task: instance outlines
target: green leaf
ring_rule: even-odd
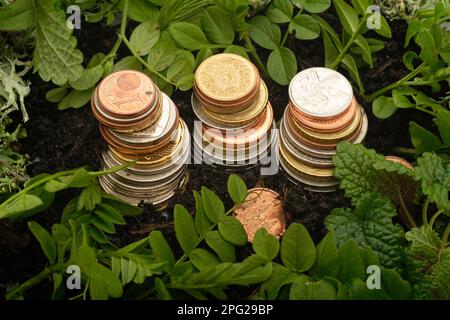
[[[184,48],[191,50],[197,50],[208,44],[208,40],[200,27],[191,23],[185,22],[176,22],[170,24],[169,29],[170,34],[176,42]]]
[[[432,65],[437,61],[438,57],[438,53],[435,42],[433,36],[429,30],[424,30],[420,32],[416,36],[415,40],[417,44],[421,47],[420,58],[428,64]]]
[[[380,17],[380,28],[375,28],[375,32],[380,35],[387,38],[392,38],[392,33],[388,23],[384,16],[380,14],[381,15],[377,15]]]
[[[420,31],[422,27],[422,23],[421,20],[417,19],[413,19],[409,22],[407,32],[405,36],[405,43],[404,47],[406,48],[409,44],[410,40]]]
[[[112,72],[115,72],[125,70],[133,70],[142,71],[142,66],[138,60],[133,56],[128,56],[123,58],[113,65]]]
[[[199,235],[202,236],[207,232],[210,230],[211,224],[207,217],[203,208],[203,201],[201,196],[200,193],[194,190],[194,195],[196,207],[196,211],[194,221],[196,230]]]
[[[128,10],[128,16],[129,18],[138,22],[147,22],[145,21],[154,22],[158,21],[159,14],[159,10],[157,6],[153,5],[147,0],[133,0],[129,1]],[[122,10],[124,2],[122,0],[120,5]]]
[[[375,251],[379,257],[383,266],[390,268],[401,269],[402,262],[403,242],[403,231],[401,227],[392,223],[392,218],[398,214],[395,209],[389,201],[375,193],[365,193],[356,204],[355,211],[348,208],[339,208],[333,209],[330,216],[328,216],[325,222],[326,227],[334,233],[338,246],[349,240],[353,240],[359,245],[363,247],[369,247]]]
[[[309,270],[313,265],[315,261],[316,251],[314,244],[306,228],[302,225],[297,223],[293,223],[288,228],[282,238],[281,247],[281,259],[284,265],[294,272],[299,273]]]
[[[281,40],[281,33],[280,29],[277,25],[272,23],[267,17],[263,16],[254,16],[250,21],[250,25],[249,34],[252,40],[262,47],[270,50],[274,50],[278,48],[280,44]]]
[[[253,250],[259,255],[263,257],[269,261],[275,259],[278,254],[280,246],[279,242],[273,235],[269,234],[266,229],[262,228],[255,233],[253,240]]]
[[[394,103],[392,98],[383,96],[380,96],[374,100],[372,106],[372,110],[375,116],[380,119],[386,119],[393,115],[397,109],[397,108]]]
[[[201,187],[201,192],[203,203],[203,208],[209,220],[214,223],[218,223],[221,218],[225,215],[225,210],[223,202],[220,199],[214,192],[210,190],[205,187]]]
[[[213,6],[214,7],[208,7],[204,12],[201,19],[201,26],[207,37],[212,43],[221,44],[232,44],[234,40],[234,30],[232,24],[230,23],[231,17],[227,12],[217,7]]]
[[[367,41],[363,36],[359,35],[358,35],[355,40],[355,44],[359,46],[361,48],[362,52],[362,57],[365,62],[372,67],[372,54],[371,50]]]
[[[218,229],[222,237],[227,241],[234,245],[241,246],[245,245],[247,242],[247,234],[244,228],[240,222],[235,218],[231,216],[224,216],[220,221],[218,225]]]
[[[327,276],[332,277],[336,277],[338,270],[338,259],[339,259],[336,245],[336,241],[333,232],[329,232],[322,240],[319,244],[316,249],[316,256],[315,263],[312,269],[313,272],[323,277]]]
[[[188,51],[182,50],[177,53],[175,60],[169,67],[167,70],[167,77],[171,80],[175,81],[180,89],[183,89],[179,86],[189,83],[190,87],[192,84],[193,76],[193,72],[195,65],[195,59],[193,55]],[[185,78],[189,76],[191,78]]]
[[[41,78],[45,81],[52,81],[57,85],[63,85],[69,81],[73,81],[77,79],[81,76],[83,70],[81,64],[83,60],[83,56],[81,52],[76,49],[76,38],[72,36],[72,31],[67,27],[65,12],[53,5],[53,0],[36,0],[34,3],[36,22],[36,43],[33,58],[34,69],[38,71]]]
[[[176,203],[174,211],[174,219],[175,231],[177,239],[181,247],[185,253],[189,255],[192,250],[196,247],[198,239],[198,235],[195,228],[194,224],[194,220],[185,207]]]
[[[134,205],[132,205],[121,200],[113,196],[106,193],[102,192],[102,203],[114,208],[116,210],[123,216],[133,216],[141,214],[143,211],[143,209]]]
[[[164,237],[162,233],[158,230],[151,232],[149,238],[149,242],[153,252],[156,258],[163,262],[166,262],[169,268],[173,268],[175,263],[175,259],[171,249]]]
[[[304,14],[298,14],[293,20],[291,25],[295,32],[295,38],[302,40],[310,40],[318,38],[320,35],[320,27],[318,23],[315,19],[308,15]]]
[[[51,102],[55,103],[59,102],[69,93],[69,89],[65,87],[59,87],[49,90],[46,94],[46,99]]]
[[[239,204],[245,201],[245,200],[247,196],[247,187],[245,183],[241,177],[235,174],[231,174],[228,179],[227,184],[228,193],[229,193],[231,198],[234,202],[235,204]]]
[[[27,29],[31,29],[34,25],[34,21],[33,0],[16,0],[9,4],[10,5],[0,7],[0,31],[23,31]]]
[[[336,46],[333,42],[329,35],[329,33],[323,29],[322,28],[322,33],[324,49],[324,57],[325,59],[324,63],[326,67],[329,67],[338,58],[339,54],[338,50]]]
[[[228,242],[222,237],[218,231],[211,231],[206,234],[205,238],[206,242],[216,253],[219,257],[222,262],[235,262],[236,259],[235,254],[235,249],[233,245]]]
[[[77,210],[82,210],[84,207],[86,210],[93,211],[97,204],[101,203],[101,193],[99,187],[95,184],[91,184],[84,188],[80,195],[78,199],[77,208]]]
[[[90,291],[91,299],[96,300],[101,300],[106,299],[109,297],[117,298],[121,296],[123,292],[122,285],[118,277],[113,274],[111,270],[98,263],[94,263],[94,264],[90,266],[88,271],[89,275],[90,283]]]
[[[172,300],[172,298],[164,283],[160,278],[156,278],[155,281],[155,287],[157,295],[157,299],[160,300]]]
[[[53,264],[56,262],[57,254],[56,244],[55,243],[49,232],[39,225],[38,223],[32,221],[28,223],[28,227],[40,244],[42,250],[51,264]]]
[[[48,181],[45,185],[45,189],[49,192],[57,192],[69,188],[82,188],[87,186],[93,182],[93,178],[87,170],[83,168],[79,168],[73,175],[66,176]]]
[[[191,253],[189,257],[193,265],[200,271],[205,270],[214,266],[220,263],[219,259],[215,255],[204,249],[199,248],[195,248]]]
[[[102,78],[103,72],[103,68],[100,64],[96,66],[88,69],[83,69],[82,73],[80,77],[74,81],[70,81],[70,85],[76,90],[81,91],[87,90],[95,86],[100,79]]]
[[[261,286],[261,292],[267,292],[267,299],[273,300],[277,298],[279,294],[280,289],[284,286],[288,284],[293,282],[298,276],[287,268],[277,263],[273,263],[273,270],[272,274]]]
[[[414,147],[421,153],[433,151],[441,147],[442,144],[438,136],[437,136],[431,132],[419,125],[413,121],[410,121],[409,132],[411,137],[411,141]]]
[[[441,110],[440,112],[439,110],[436,116],[436,123],[438,127],[440,135],[443,141],[446,146],[450,146],[450,112]]]
[[[369,6],[373,3],[373,0],[352,0],[351,3],[354,9],[356,9],[359,15],[363,15],[366,14],[367,11]]]
[[[311,280],[308,276],[304,275],[300,275],[292,284],[289,298],[292,300],[336,300],[336,289],[332,284],[325,280],[320,280],[316,282]]]
[[[143,22],[136,27],[133,31],[130,37],[130,45],[136,52],[139,56],[143,56],[148,54],[153,47],[158,41],[160,37],[160,28],[157,23],[149,22]]]
[[[61,286],[63,281],[63,277],[61,273],[53,273],[53,290],[51,299],[54,300],[62,300],[62,295],[63,297],[61,290],[63,287]]]
[[[231,53],[236,54],[245,58],[249,60],[249,57],[247,53],[247,49],[243,47],[235,45],[229,45],[224,51],[224,53]]]
[[[116,208],[110,206],[103,203],[101,203],[98,207],[96,211],[101,212],[105,218],[106,216],[109,221],[110,221],[115,224],[119,224],[122,225],[126,224],[126,223],[120,212],[116,210]]]
[[[96,227],[92,225],[89,225],[88,230],[90,236],[97,242],[101,244],[104,244],[109,243],[108,239],[104,232]]]
[[[341,0],[333,0],[334,5],[340,21],[344,29],[348,34],[352,35],[352,34],[357,32],[359,23],[358,15],[354,9],[348,4],[345,1]]]
[[[214,53],[210,48],[204,47],[198,51],[195,61],[195,66],[196,68],[206,59],[214,54]]]
[[[271,262],[268,262],[263,258],[258,255],[251,255],[242,262],[232,266],[232,270],[233,278],[230,282],[230,284],[241,285],[248,285],[260,283],[268,279],[271,275],[273,271],[273,267]]]
[[[90,101],[91,95],[93,91],[93,87],[89,89],[83,91],[73,90],[66,96],[63,99],[58,105],[58,109],[60,110],[64,110],[70,108],[79,108],[84,106]]]
[[[25,211],[32,210],[44,204],[40,197],[33,195],[29,194],[25,194],[16,198],[12,201],[6,205],[0,207],[0,219],[8,218],[19,215]]]
[[[324,34],[327,33],[334,44],[340,51],[343,50],[343,46],[340,39],[339,35],[336,32],[333,27],[330,26],[328,22],[319,16],[317,15],[312,15],[312,16],[319,24]]]
[[[407,51],[403,56],[403,61],[408,70],[413,71],[414,69],[413,61],[418,58],[417,54],[413,51]]]
[[[292,4],[290,0],[274,0],[271,5],[266,11],[266,15],[269,19],[271,22],[281,24],[290,22],[293,16],[293,8]]]
[[[343,58],[341,64],[342,62],[342,67],[346,69],[350,74],[353,79],[357,84],[361,95],[362,94],[363,94],[365,90],[364,91],[364,86],[360,78],[358,68],[354,59],[350,54],[346,54]]]
[[[311,13],[320,13],[325,11],[329,8],[331,4],[331,0],[294,0],[301,3],[303,8],[307,11]]]
[[[98,210],[94,212],[96,216],[91,220],[90,221],[94,226],[103,231],[107,233],[111,234],[115,233],[115,229],[114,225],[110,220],[108,215],[101,211]]]
[[[364,263],[357,245],[353,240],[349,240],[342,245],[338,251],[339,255],[339,268],[338,279],[343,282],[349,282],[352,278],[365,279],[366,276]]]
[[[269,74],[274,81],[281,85],[288,85],[290,81],[294,76],[297,72],[297,61],[294,53],[289,49],[285,47],[279,47],[273,51],[269,56],[267,64],[267,67]]]
[[[450,203],[448,195],[450,188],[450,165],[447,164],[444,168],[443,162],[439,156],[433,153],[424,153],[417,161],[418,166],[415,169],[417,177],[421,184],[422,192],[429,197],[430,201],[435,202],[439,208],[450,210]]]
[[[399,274],[393,270],[382,268],[381,277],[381,286],[384,291],[388,294],[391,299],[404,300],[410,299],[412,290],[410,285],[408,281],[403,280]]]
[[[405,96],[398,90],[393,90],[392,93],[393,101],[396,108],[413,108],[414,106],[409,100],[406,96]]]

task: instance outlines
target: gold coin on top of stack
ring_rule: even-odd
[[[100,177],[99,182],[105,191],[131,203],[138,204],[142,201],[148,202],[161,208],[187,180],[186,164],[190,156],[190,135],[186,125],[179,116],[177,107],[167,95],[161,92],[149,77],[142,73],[130,70],[126,70],[113,73],[106,77],[94,91],[91,100],[93,114],[99,120],[100,131],[109,148],[102,153],[101,163],[104,170],[118,165],[122,165],[136,160],[134,165],[123,170]]]
[[[280,163],[283,168],[292,179],[305,185],[308,190],[319,192],[330,192],[336,190],[338,182],[333,176],[333,169],[332,158],[336,151],[337,144],[342,141],[349,141],[353,143],[359,143],[363,141],[367,132],[368,120],[363,108],[359,105],[354,96],[352,88],[348,80],[341,74],[331,69],[318,67],[304,70],[297,74],[292,80],[289,87],[289,95],[290,101],[285,111],[280,126],[280,136],[279,151]]]
[[[257,163],[260,158],[266,156],[274,136],[270,133],[274,125],[272,108],[270,104],[267,86],[260,77],[258,70],[251,62],[239,55],[224,53],[211,56],[200,64],[195,73],[195,80],[193,88],[192,103],[193,110],[202,123],[201,129],[196,127],[194,131],[194,140],[196,148],[202,151],[203,158],[207,157],[210,164],[222,165],[229,168],[246,167]],[[196,162],[201,160],[194,154]]]

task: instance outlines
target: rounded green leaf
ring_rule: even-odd
[[[142,66],[138,60],[133,56],[128,56],[123,58],[113,65],[112,72],[113,72],[130,69],[133,70],[142,71]]]
[[[302,225],[294,222],[286,231],[282,238],[281,247],[281,260],[286,267],[295,272],[300,273],[309,270],[314,264],[316,256],[316,250],[313,242],[306,228]]]
[[[91,89],[81,91],[75,90],[73,90],[66,96],[64,98],[58,105],[58,110],[62,110],[70,108],[78,108],[82,107],[87,104],[90,100],[93,89],[94,88],[89,88]]]
[[[303,3],[303,8],[307,11],[311,13],[320,13],[325,11],[329,8],[331,4],[331,0],[295,0]]]
[[[247,244],[247,234],[244,228],[240,222],[235,218],[231,216],[226,216],[219,222],[218,227],[220,233],[223,238],[227,241],[235,245],[240,246]]]
[[[279,27],[275,24],[271,22],[267,17],[263,16],[256,16],[251,19],[249,33],[252,40],[262,47],[271,50],[275,50],[279,45],[281,41],[281,32]]]
[[[253,250],[259,255],[269,260],[273,260],[278,254],[279,249],[280,245],[278,240],[272,235],[268,233],[266,229],[262,228],[255,233],[253,240]]]
[[[292,300],[336,300],[336,290],[334,286],[329,282],[325,280],[314,281],[308,277],[304,275],[300,275],[292,284],[289,297]]]
[[[249,57],[247,53],[247,49],[241,46],[234,45],[230,45],[223,51],[226,53],[231,53],[239,55],[247,59],[249,59]]]
[[[130,44],[134,49],[139,56],[143,56],[149,54],[150,50],[158,41],[160,37],[160,28],[157,23],[149,22],[144,22],[137,26],[133,31],[130,38]]]
[[[230,195],[235,204],[239,204],[243,202],[245,199],[247,195],[247,187],[245,183],[240,176],[236,175],[237,174],[232,174],[228,179],[227,186],[228,192]]]
[[[293,52],[289,49],[284,47],[280,47],[273,51],[269,56],[267,64],[267,67],[269,74],[274,81],[281,85],[288,85],[290,81],[294,76],[297,72],[297,61],[295,56]]]
[[[100,65],[95,66],[95,67],[87,69],[83,69],[83,71],[81,75],[78,79],[74,81],[70,81],[70,85],[76,90],[87,90],[95,86],[97,83],[101,78],[103,74],[103,67]]]
[[[166,31],[161,33],[161,35],[158,41],[150,50],[147,59],[148,64],[153,67],[155,71],[161,71],[165,69],[171,65],[174,61],[176,56],[177,51],[175,43],[169,33]]]
[[[200,27],[191,23],[185,22],[176,22],[170,24],[169,29],[170,34],[177,43],[183,47],[190,50],[199,50],[204,46],[208,44],[208,40]]]
[[[386,119],[390,117],[397,109],[394,103],[393,102],[392,98],[388,98],[384,96],[383,96],[376,98],[373,102],[372,107],[372,111],[375,116],[380,119]]]
[[[308,15],[304,14],[298,14],[293,20],[291,26],[295,31],[295,35],[297,39],[304,40],[309,40],[318,38],[320,34],[320,27],[318,23],[315,19]]]
[[[266,11],[266,15],[269,19],[271,21],[278,24],[287,23],[291,21],[293,14],[293,8],[291,0],[274,0],[271,5]]]
[[[68,94],[69,90],[68,88],[64,87],[60,87],[52,89],[46,93],[46,99],[51,102],[55,103],[59,102]]]
[[[206,9],[201,19],[201,26],[207,37],[211,42],[219,44],[232,44],[234,40],[234,30],[232,24],[232,19],[230,15],[225,11],[215,6]]]

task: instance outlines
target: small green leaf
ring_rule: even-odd
[[[55,243],[49,232],[42,227],[38,223],[31,221],[33,222],[28,222],[28,227],[40,244],[42,250],[51,264],[53,264],[56,262],[57,254],[56,244]]]
[[[307,11],[311,13],[320,13],[325,11],[329,8],[331,4],[331,0],[293,0],[301,3],[303,8]]]
[[[393,102],[396,108],[413,108],[414,106],[409,100],[406,96],[404,96],[401,92],[397,90],[393,90],[392,93],[393,98]]]
[[[392,98],[383,96],[380,96],[374,100],[372,106],[372,110],[375,116],[380,119],[386,119],[393,115],[397,109],[397,108],[394,103]]]
[[[160,37],[160,29],[158,23],[148,22],[143,22],[136,27],[133,31],[130,38],[130,45],[136,52],[139,56],[143,56],[148,54],[153,47],[158,41]]]
[[[110,220],[108,215],[101,211],[97,210],[95,213],[96,217],[91,220],[90,220],[93,225],[104,232],[112,234],[115,233],[115,229],[114,225]]]
[[[233,174],[229,176],[227,183],[227,188],[231,198],[234,202],[235,204],[239,204],[245,201],[245,200],[247,196],[247,187],[245,183],[241,177],[235,174]]]
[[[201,192],[203,203],[203,208],[205,211],[206,215],[210,221],[214,223],[218,223],[221,218],[225,215],[225,210],[223,202],[220,199],[214,192],[210,190],[205,187],[201,187]]]
[[[305,275],[300,275],[292,284],[289,297],[292,300],[336,300],[336,290],[334,286],[329,282],[325,280],[314,281]]]
[[[278,48],[280,44],[281,40],[281,33],[280,29],[277,25],[272,23],[267,17],[263,16],[256,16],[251,19],[249,33],[252,40],[262,47],[270,50],[274,50]]]
[[[409,22],[407,32],[405,38],[405,43],[404,47],[406,48],[409,44],[411,39],[420,31],[422,27],[422,23],[420,19],[413,19]]]
[[[123,216],[133,216],[141,214],[143,211],[143,209],[134,205],[132,205],[121,200],[109,194],[102,192],[102,203],[114,208],[116,210]]]
[[[203,201],[201,196],[200,193],[194,190],[194,195],[196,207],[196,211],[194,220],[196,231],[197,231],[199,235],[203,236],[204,234],[210,230],[211,224],[207,217],[203,208]]]
[[[58,105],[58,109],[60,110],[64,110],[70,108],[80,108],[84,106],[90,101],[92,92],[93,92],[93,88],[89,88],[91,89],[83,90],[84,91],[73,90],[66,96],[63,99]]]
[[[8,218],[19,215],[24,212],[35,209],[44,204],[40,197],[34,195],[28,194],[24,194],[15,199],[11,202],[6,205],[0,207],[0,219]]]
[[[327,67],[331,66],[338,57],[339,55],[338,49],[334,43],[329,35],[329,33],[323,29],[322,28],[322,33],[324,49],[324,56],[325,60],[324,63],[326,67]]]
[[[9,3],[8,5],[0,7],[0,31],[21,31],[33,28],[35,19],[34,16],[33,0],[17,0]]]
[[[380,17],[380,28],[375,28],[375,32],[380,35],[387,38],[392,38],[392,33],[388,23],[384,16],[380,14],[381,15],[377,15]]]
[[[318,274],[323,277],[327,276],[332,277],[336,277],[338,270],[338,258],[339,260],[336,244],[335,238],[333,232],[329,232],[322,240],[319,244],[316,249],[316,256],[315,263],[313,267],[314,273]]]
[[[108,216],[108,220],[116,224],[124,225],[126,223],[124,219],[118,210],[115,208],[103,203],[102,203],[98,206],[97,211],[103,212],[105,216]]]
[[[99,187],[95,184],[91,184],[84,188],[80,195],[78,199],[77,208],[77,210],[81,210],[84,208],[89,211],[93,211],[97,204],[101,203],[101,193]]]
[[[297,276],[294,272],[291,271],[287,268],[279,264],[274,262],[273,265],[273,270],[272,274],[261,286],[261,292],[267,292],[267,299],[273,300],[277,298],[279,294],[280,289],[284,286],[296,280]]]
[[[83,71],[78,79],[69,82],[72,87],[76,90],[81,91],[87,90],[95,86],[97,83],[101,78],[103,74],[103,68],[100,64],[96,66],[88,69],[83,69]]]
[[[89,172],[83,168],[79,168],[74,174],[55,179],[48,181],[45,185],[45,189],[49,192],[57,192],[69,188],[82,188],[87,186],[93,182],[93,178]]]
[[[221,44],[232,44],[234,40],[234,31],[231,23],[230,22],[232,18],[227,12],[218,7],[214,6],[206,9],[201,19],[202,28],[205,33],[207,37],[212,43]]]
[[[198,235],[195,228],[194,224],[194,220],[185,207],[176,203],[174,211],[174,219],[175,231],[177,239],[181,247],[186,254],[190,254],[191,251],[196,247],[198,239]]]
[[[190,255],[190,259],[192,263],[195,267],[201,271],[206,270],[220,263],[219,259],[215,255],[204,249],[198,248],[197,248],[192,251]]]
[[[247,49],[241,46],[234,45],[230,45],[223,51],[226,53],[231,53],[236,54],[245,58],[249,60],[249,57],[247,53]]]
[[[333,0],[334,5],[339,18],[344,29],[348,34],[352,35],[352,34],[357,32],[359,23],[358,15],[354,9],[348,4],[345,1],[341,0]]]
[[[154,255],[160,260],[167,263],[169,268],[172,268],[175,263],[175,259],[171,249],[164,237],[162,233],[158,230],[151,232],[149,238],[149,242],[152,249]]]
[[[438,127],[440,135],[443,141],[446,146],[450,146],[450,112],[442,110],[437,113],[436,119],[436,123]]]
[[[421,153],[433,151],[439,148],[442,144],[438,136],[437,136],[431,132],[419,125],[413,121],[411,121],[409,126],[409,130],[411,138],[411,141],[414,147]]]
[[[157,295],[158,300],[172,300],[172,298],[164,283],[160,278],[156,278],[155,281],[155,287]]]
[[[302,225],[297,223],[293,223],[288,228],[282,238],[281,247],[281,259],[286,267],[295,272],[300,273],[308,270],[313,266],[315,261],[316,251],[314,244],[306,228]]]
[[[175,43],[170,35],[167,31],[163,31],[160,35],[160,37],[158,41],[150,50],[147,58],[147,62],[157,71],[161,71],[165,69],[171,65],[175,59],[176,55],[176,47]]]
[[[271,22],[280,24],[285,23],[287,23],[291,21],[293,14],[293,8],[292,4],[290,0],[274,0],[271,5],[266,11],[266,15],[269,19]]]
[[[69,89],[65,87],[59,87],[49,90],[46,94],[46,99],[51,102],[54,103],[60,102],[69,92]]]
[[[207,244],[214,250],[219,257],[222,262],[235,262],[236,259],[234,246],[223,238],[218,231],[211,231],[206,234],[205,240]]]
[[[224,216],[220,221],[218,225],[218,229],[222,237],[227,241],[233,244],[239,246],[244,246],[247,242],[247,234],[244,228],[240,222],[236,218],[229,216]]]
[[[413,51],[407,51],[403,56],[403,61],[408,70],[412,71],[415,69],[413,63],[414,60],[418,58],[417,54]]]
[[[133,70],[142,71],[142,66],[138,60],[133,56],[128,56],[123,58],[113,65],[112,72],[115,72],[125,70]]]
[[[183,47],[190,50],[199,50],[204,46],[208,44],[208,40],[200,27],[191,23],[185,22],[175,22],[170,24],[169,29],[170,34],[177,43]]]
[[[133,20],[139,22],[147,22],[145,21],[156,22],[159,16],[159,11],[158,6],[152,5],[152,1],[144,0],[135,0],[129,1],[128,10],[128,17]],[[120,6],[123,11],[123,7],[124,1],[121,1]]]
[[[272,235],[268,233],[266,229],[262,228],[255,233],[253,240],[253,250],[259,255],[270,261],[277,257],[280,246],[279,241]]]
[[[354,59],[350,54],[346,54],[342,60],[342,66],[349,72],[353,79],[357,84],[359,88],[360,93],[363,94],[365,90],[364,91],[364,86],[360,78],[359,71],[357,67],[356,63]]]
[[[288,85],[290,81],[294,76],[297,72],[297,61],[294,53],[289,49],[285,47],[279,47],[273,51],[269,56],[267,64],[267,68],[270,75],[274,81],[281,85]]]
[[[431,65],[433,65],[437,60],[438,56],[438,51],[433,36],[429,30],[423,30],[418,33],[415,39],[417,44],[421,47],[421,51],[419,55],[422,60]]]
[[[363,279],[366,277],[365,268],[359,249],[357,245],[353,240],[349,240],[342,245],[339,250],[339,270],[338,279],[345,283],[345,282],[349,282],[352,278],[356,278]]]
[[[302,40],[310,40],[318,38],[320,35],[320,27],[317,21],[309,15],[303,14],[298,14],[293,20],[291,25],[295,32],[295,38]]]
[[[206,59],[214,54],[212,50],[210,48],[206,47],[200,49],[196,56],[195,63],[196,68]]]

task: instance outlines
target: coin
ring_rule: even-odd
[[[200,64],[195,73],[195,83],[198,89],[205,95],[212,99],[219,101],[235,101],[247,97],[254,89],[258,85],[259,74],[254,65],[248,60],[238,55],[226,53],[214,55],[206,59]]]
[[[127,117],[143,113],[151,106],[152,106],[157,96],[157,92],[156,87],[152,80],[145,74],[134,70],[124,70],[122,71],[114,72],[103,79],[98,86],[98,100],[104,110],[112,115],[124,117]]]
[[[395,156],[385,156],[384,159],[387,160],[397,163],[398,163],[404,166],[409,169],[414,171],[415,170],[413,166],[409,162],[402,158]]]
[[[298,109],[298,111],[312,118],[332,118],[341,115],[349,106],[353,97],[353,90],[348,80],[343,75],[331,69],[319,67],[315,67],[304,70],[298,73],[291,81],[289,87],[289,94],[292,105]]]
[[[249,190],[248,191],[248,195],[246,199],[239,207],[234,210],[234,214],[237,220],[239,220],[243,226],[247,234],[249,243],[253,243],[255,232],[261,228],[265,228],[269,234],[271,234],[278,238],[284,233],[286,226],[286,215],[284,211],[282,202],[278,193],[270,189],[264,188],[254,188]]]

